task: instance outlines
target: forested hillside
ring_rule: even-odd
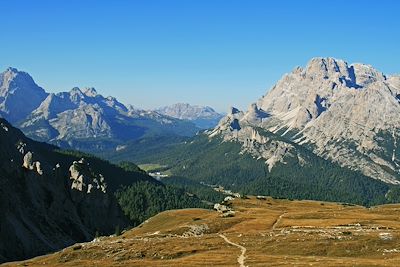
[[[146,161],[159,163],[170,167],[170,171],[176,176],[184,177],[192,181],[201,182],[223,186],[234,191],[246,194],[254,194],[269,195],[275,197],[295,199],[310,199],[345,202],[367,205],[371,205],[398,201],[398,186],[390,185],[380,181],[372,179],[358,172],[343,167],[317,156],[304,147],[291,143],[296,149],[297,157],[286,157],[284,162],[277,163],[270,172],[264,160],[255,158],[251,154],[243,153],[241,144],[233,141],[224,142],[219,138],[210,138],[204,134],[196,136],[192,141],[175,145],[156,154],[145,156]],[[276,139],[285,140],[280,136],[275,136]],[[269,133],[271,138],[275,134]]]

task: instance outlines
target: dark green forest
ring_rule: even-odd
[[[295,147],[295,152],[306,160],[305,164],[299,162],[298,157],[286,157],[284,163],[279,163],[269,172],[264,159],[257,160],[247,153],[240,154],[242,144],[235,142],[223,142],[218,138],[209,139],[206,135],[199,134],[190,142],[176,143],[153,154],[143,156],[143,163],[156,163],[169,166],[175,177],[173,181],[177,185],[187,183],[189,180],[197,184],[201,182],[220,185],[235,192],[254,195],[267,195],[278,198],[323,200],[358,204],[368,206],[379,204],[397,202],[399,198],[399,188],[368,177],[359,172],[351,170],[317,156],[307,149],[297,145],[279,136],[275,137],[271,132],[268,136],[289,142]]]

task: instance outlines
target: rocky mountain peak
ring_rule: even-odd
[[[72,88],[69,92],[70,95],[77,95],[83,97],[84,95],[84,94],[80,88],[79,87],[76,87]]]
[[[230,107],[228,110],[227,114],[220,120],[218,124],[213,130],[209,131],[208,132],[211,138],[212,137],[222,133],[230,133],[233,131],[237,131],[241,129],[240,122],[244,115],[244,113],[238,109],[234,107]]]
[[[47,94],[44,90],[36,84],[28,73],[19,71],[14,68],[9,68],[4,72],[0,74],[0,115],[7,118],[10,122],[15,123],[23,119],[35,109],[39,106],[42,101],[46,98]]]
[[[308,74],[319,74],[336,73],[340,73],[343,75],[348,75],[348,71],[349,67],[347,63],[343,60],[341,60],[330,57],[325,58],[321,57],[315,57],[317,58],[312,58],[307,64],[306,68],[305,69]]]
[[[33,79],[28,73],[20,71],[15,68],[9,67],[2,73],[0,73],[0,96],[5,96],[9,93],[13,93],[17,90],[30,91],[36,91],[40,93],[44,93],[44,89],[40,87],[35,83]]]
[[[343,60],[336,59],[331,57],[324,58],[318,57],[310,60],[307,65],[305,69],[305,76],[312,80],[314,79],[318,80],[323,79],[328,80],[345,85],[346,87],[353,88],[357,88],[361,86],[357,85],[354,71],[354,67],[349,64]]]
[[[75,102],[78,102],[85,98],[85,94],[83,93],[79,87],[75,87],[71,89],[69,93],[70,95],[70,99]]]
[[[18,71],[18,69],[10,67],[8,67],[4,72],[0,74],[1,75],[3,76],[5,82],[9,82],[18,75],[26,75],[27,73],[22,72]]]
[[[87,88],[85,88],[83,92],[86,96],[91,97],[96,97],[98,94],[95,88],[91,87]]]
[[[361,88],[371,83],[379,81],[383,82],[387,79],[385,75],[381,72],[377,70],[372,66],[367,64],[359,63],[348,64],[346,61],[329,57],[325,58],[318,57],[310,60],[307,65],[304,72],[305,75],[311,78],[322,79],[320,78],[327,79],[337,82],[338,81],[343,84],[350,88]],[[297,74],[301,73],[301,68],[293,71],[292,74]]]
[[[269,117],[269,114],[258,107],[256,103],[254,103],[249,106],[248,110],[244,116],[242,120],[244,120],[248,123],[252,124],[254,123],[258,123],[262,122],[262,120]]]
[[[18,73],[19,72],[18,69],[12,67],[8,67],[6,70],[6,72],[11,72]]]

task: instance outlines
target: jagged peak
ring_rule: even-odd
[[[71,89],[69,93],[69,97],[74,103],[78,103],[85,99],[86,95],[83,93],[79,87],[75,87]]]
[[[16,68],[12,67],[8,67],[3,73],[0,73],[0,77],[2,76],[4,80],[8,80],[9,81],[17,77],[21,78],[30,82],[31,83],[35,83],[33,79],[29,74],[29,73],[22,71],[20,71]]]
[[[344,60],[331,57],[315,57],[310,60],[307,64],[305,68],[305,73],[309,76],[316,76],[323,75],[323,79],[332,78],[343,77],[349,87],[360,88],[372,82],[379,81],[386,81],[387,77],[381,72],[375,68],[371,65],[362,63],[355,63],[349,64]],[[301,68],[297,68],[291,73],[301,73]]]
[[[6,72],[8,72],[19,73],[20,71],[16,68],[12,67],[8,67],[6,70]]]
[[[314,57],[310,59],[307,65],[322,62],[330,64],[333,63],[343,62],[347,64],[348,63],[344,60],[333,57],[329,57],[330,56],[326,57]]]
[[[93,87],[88,87],[84,89],[83,92],[86,96],[92,97],[96,97],[98,94],[95,88]]]
[[[77,93],[83,94],[80,88],[78,87],[73,87],[70,91],[70,93],[76,94]]]
[[[347,62],[343,60],[334,58],[332,57],[315,57],[310,60],[307,64],[305,69],[307,74],[310,75],[318,75],[323,74],[324,76],[328,76],[329,74],[338,73],[339,73],[344,76],[349,76],[349,66]]]
[[[296,66],[292,71],[292,73],[301,73],[305,70],[300,66]]]

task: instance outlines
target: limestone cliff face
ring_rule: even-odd
[[[18,130],[14,128],[4,120],[0,118],[0,211],[2,215],[0,219],[0,239],[8,242],[0,242],[0,261],[9,261],[27,258],[63,248],[76,242],[88,241],[92,239],[96,231],[103,234],[113,234],[116,226],[125,227],[128,223],[114,197],[107,192],[106,178],[90,167],[90,163],[84,160],[70,161],[70,157],[54,152],[55,147],[45,144],[35,142],[27,138]],[[73,181],[81,179],[80,185]]]
[[[94,173],[84,158],[83,158],[78,161],[73,162],[69,169],[70,175],[70,179],[72,182],[71,189],[73,189],[90,194],[95,192],[106,193],[107,184],[106,183],[103,175]]]
[[[386,76],[369,65],[361,64],[349,64],[345,61],[332,58],[313,58],[305,68],[297,67],[290,73],[285,75],[261,98],[256,103],[252,104],[247,112],[237,112],[240,116],[229,113],[210,134],[221,133],[229,137],[235,131],[241,131],[247,127],[258,128],[284,136],[299,144],[311,147],[315,153],[349,168],[362,171],[366,175],[390,183],[396,184],[400,183],[400,150],[397,146],[400,135],[400,76]],[[235,130],[230,126],[235,119]],[[261,151],[265,148],[256,148]],[[267,161],[271,158],[265,157]]]

